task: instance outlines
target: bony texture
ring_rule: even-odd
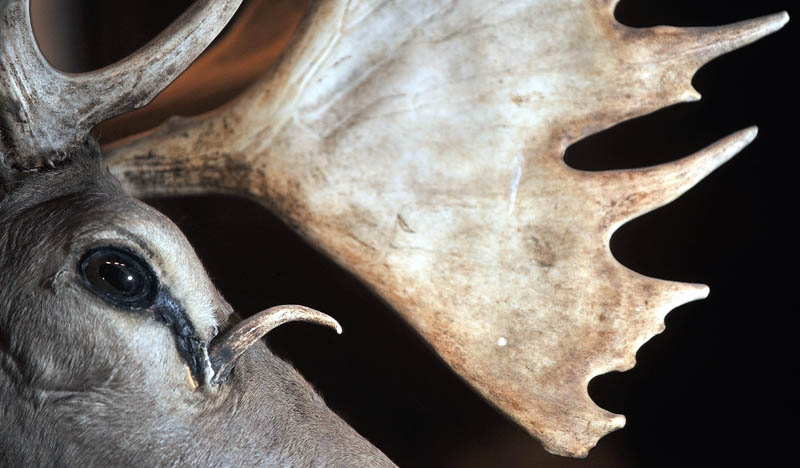
[[[147,136],[120,145],[111,153],[110,166],[129,191],[139,195],[211,192],[237,193],[255,198],[373,288],[405,318],[461,376],[555,453],[583,457],[601,436],[624,425],[624,418],[597,407],[587,395],[587,382],[597,374],[633,367],[638,346],[663,329],[663,317],[676,306],[708,295],[706,286],[651,279],[624,268],[609,252],[609,237],[622,223],[673,200],[749,143],[757,130],[748,128],[674,163],[643,169],[589,173],[570,169],[561,159],[568,144],[619,122],[672,104],[699,99],[689,80],[705,62],[779,29],[789,19],[785,13],[717,28],[628,28],[613,19],[614,0],[440,1],[329,1],[318,3],[281,61],[243,96],[218,113],[195,120],[173,120]]]
[[[0,86],[0,175],[11,167],[28,169],[53,165],[67,158],[69,153],[79,148],[92,127],[105,120],[148,103],[199,55],[222,29],[240,5],[241,0],[203,0],[196,2],[177,20],[157,37],[126,59],[111,66],[87,74],[67,74],[53,68],[43,56],[37,45],[31,24],[29,0],[0,0],[0,76],[3,80]]]

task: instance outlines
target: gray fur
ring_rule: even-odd
[[[210,285],[195,255],[175,226],[159,213],[125,194],[104,166],[95,145],[89,144],[62,167],[31,173],[15,182],[6,178],[0,193],[0,428],[0,466],[392,466],[391,462],[325,406],[324,402],[292,367],[273,355],[261,341],[252,347],[239,361],[230,379],[220,387],[202,385],[194,391],[188,383],[169,328],[143,312],[124,311],[104,302],[82,286],[77,266],[81,254],[102,240],[99,233],[113,231],[148,260],[158,249],[151,239],[134,235],[131,226],[143,226],[177,238],[186,245],[187,268],[163,265],[165,286],[182,281],[207,297],[195,298],[211,304],[217,321],[224,330],[232,318],[230,307]],[[185,278],[194,271],[201,271],[203,278]]]

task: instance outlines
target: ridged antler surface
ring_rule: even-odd
[[[194,120],[173,120],[147,136],[121,145],[109,155],[111,168],[131,192],[142,196],[216,191],[251,196],[280,215],[310,241],[364,280],[403,315],[452,367],[487,398],[518,421],[554,453],[583,457],[601,436],[624,425],[624,418],[598,408],[587,395],[587,382],[598,374],[632,367],[638,347],[663,328],[663,318],[673,307],[706,296],[706,286],[651,279],[627,270],[612,257],[608,245],[612,232],[626,221],[673,200],[755,138],[755,128],[744,130],[680,161],[651,168],[593,173],[572,170],[561,159],[568,144],[619,122],[676,103],[700,98],[689,82],[695,71],[709,60],[779,29],[789,18],[781,14],[719,28],[628,28],[613,20],[614,0],[440,1],[329,1],[317,5],[301,33],[276,67],[237,101],[214,115]]]
[[[0,5],[0,20],[3,24],[0,34],[0,101],[5,105],[0,111],[0,170],[9,167],[29,169],[59,162],[88,136],[90,130],[98,123],[127,111],[146,105],[199,55],[222,29],[237,9],[242,0],[198,1],[167,29],[135,53],[115,64],[89,73],[67,74],[54,69],[42,55],[35,40],[31,24],[29,0],[1,0]]]

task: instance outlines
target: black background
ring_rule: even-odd
[[[796,197],[798,181],[796,75],[792,70],[797,57],[796,20],[774,35],[702,67],[692,82],[704,97],[699,103],[677,105],[622,124],[572,145],[565,158],[572,167],[594,170],[645,166],[669,161],[691,153],[732,132],[756,124],[761,132],[754,143],[676,202],[623,226],[612,238],[612,251],[625,266],[654,277],[709,284],[710,298],[678,308],[667,317],[667,330],[640,348],[633,371],[603,375],[590,382],[590,394],[601,407],[627,416],[627,427],[604,438],[584,461],[547,455],[540,445],[461,382],[392,311],[354,278],[303,243],[257,204],[228,197],[198,197],[151,201],[181,225],[225,297],[244,315],[278,303],[301,303],[326,311],[341,321],[346,333],[340,337],[309,325],[291,324],[274,331],[268,339],[274,350],[295,364],[340,414],[402,466],[666,467],[681,466],[797,466],[798,367],[796,350],[798,317]],[[75,71],[106,64],[143,43],[175,17],[187,2],[140,1],[136,2],[84,2],[64,18],[74,45],[61,67]],[[756,1],[622,0],[615,13],[619,21],[630,26],[672,25],[687,26],[723,24],[794,8],[792,0]]]

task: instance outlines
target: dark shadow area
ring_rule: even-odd
[[[31,7],[34,30],[43,53],[53,66],[64,71],[74,73],[83,72],[107,66],[127,56],[145,44],[165,28],[191,4],[193,0],[142,0],[124,3],[99,0],[78,0],[67,2],[54,2],[42,0],[32,0]]]
[[[749,19],[785,10],[793,6],[792,2],[770,1],[763,1],[759,2],[745,1],[707,0],[702,1],[690,0],[672,0],[668,1],[648,0],[622,0],[615,9],[615,17],[619,22],[632,27],[648,27],[660,25],[699,27],[726,24]]]

